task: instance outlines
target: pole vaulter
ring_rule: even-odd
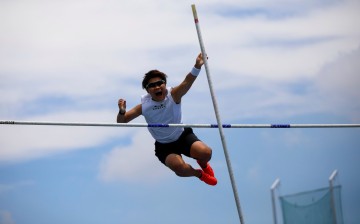
[[[360,124],[222,124],[215,95],[213,88],[207,57],[200,29],[198,16],[194,3],[192,9],[196,28],[204,64],[212,100],[217,122],[217,124],[189,124],[175,123],[171,124],[155,123],[92,123],[70,122],[35,121],[24,121],[4,120],[0,120],[0,125],[33,125],[68,126],[84,126],[107,127],[135,127],[166,128],[177,127],[212,128],[218,128],[219,130],[221,140],[229,174],[239,218],[241,224],[244,224],[244,220],[241,208],[235,180],[234,176],[223,130],[223,128],[360,128]]]

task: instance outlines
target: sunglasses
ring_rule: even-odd
[[[162,86],[160,85],[165,84],[165,81],[164,80],[160,80],[152,83],[148,83],[146,86],[146,89],[150,88],[154,88],[158,86]]]

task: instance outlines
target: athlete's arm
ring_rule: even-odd
[[[177,86],[173,88],[171,93],[173,98],[176,103],[180,103],[181,102],[181,98],[187,93],[196,79],[197,77],[190,72],[190,73],[188,73],[183,81]],[[197,56],[196,61],[196,62],[194,66],[197,69],[201,69],[201,68],[204,63],[203,58],[202,60],[202,55],[201,53]]]
[[[126,111],[126,101],[123,99],[119,99],[118,104],[119,108],[119,112],[117,115],[117,123],[127,123],[136,118],[142,114],[142,108],[141,104],[139,104],[128,111]]]

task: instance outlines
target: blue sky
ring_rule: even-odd
[[[141,82],[143,74],[154,68],[164,71],[169,77],[168,84],[173,86],[179,83],[192,68],[196,56],[200,51],[190,4],[196,4],[205,45],[209,58],[209,65],[223,123],[360,123],[360,63],[360,4],[359,0],[319,1],[298,0],[250,1],[149,1],[77,0],[65,1],[0,1],[0,120],[15,120],[99,122],[115,122],[118,98],[127,98],[128,108],[138,104],[143,93]],[[229,177],[219,135],[217,129],[195,129],[196,135],[214,149],[211,163],[219,180],[217,187],[209,187],[195,178],[179,178],[160,163],[153,154],[153,140],[145,128],[56,127],[9,126],[1,125],[0,130],[0,224],[87,223],[239,223]],[[277,177],[282,181],[277,196],[326,187],[332,170],[340,171],[335,183],[342,185],[342,198],[344,221],[348,224],[357,223],[360,218],[360,129],[226,129],[225,134],[245,221],[254,224],[273,223],[269,188]],[[203,71],[183,102],[183,123],[216,123],[205,72]],[[197,167],[192,159],[185,160]],[[145,122],[142,117],[133,122]]]

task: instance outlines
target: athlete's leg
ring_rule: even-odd
[[[190,152],[191,157],[197,159],[197,161],[200,166],[204,172],[214,177],[215,175],[213,170],[209,163],[210,160],[212,155],[212,151],[210,147],[207,146],[207,145],[200,141],[197,141],[193,143],[191,147]]]
[[[182,177],[186,177],[195,176],[199,178],[202,181],[208,184],[213,186],[217,184],[217,182],[216,178],[204,172],[203,170],[199,169],[195,169],[185,162],[180,155],[176,154],[170,154],[166,157],[165,164],[179,176]]]
[[[176,175],[183,177],[188,177],[195,176],[200,178],[201,176],[201,171],[199,170],[194,169],[192,166],[186,163],[185,162],[181,156],[177,154],[170,154],[166,157],[165,161],[165,165],[170,168],[170,169],[176,173]]]
[[[199,165],[204,168],[206,167],[208,162],[211,160],[212,154],[212,149],[206,145],[206,144],[201,141],[196,141],[191,145],[190,152],[190,156],[195,159],[198,160]]]

